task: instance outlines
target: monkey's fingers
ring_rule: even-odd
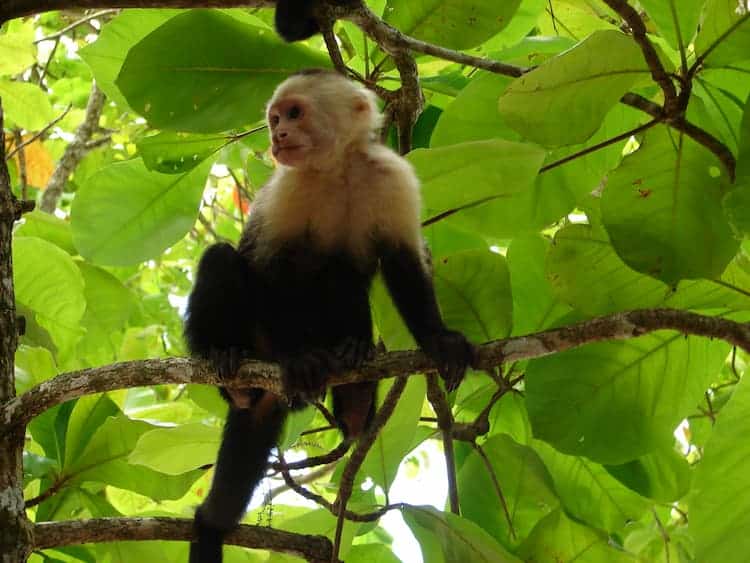
[[[228,348],[219,348],[211,347],[208,359],[216,370],[220,379],[225,379],[230,378],[236,374],[239,369],[242,358],[242,353],[239,347],[231,346]]]
[[[352,337],[348,337],[335,348],[334,352],[336,357],[341,363],[343,368],[359,368],[366,362],[372,360],[375,356],[375,348],[373,343],[367,339]]]

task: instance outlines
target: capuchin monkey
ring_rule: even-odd
[[[289,42],[306,39],[321,31],[315,17],[315,9],[319,0],[277,0],[275,12],[275,26],[277,31],[282,38]],[[333,0],[332,3],[341,6],[354,3],[358,0]]]
[[[221,378],[235,374],[243,357],[279,363],[287,398],[261,389],[221,389],[230,406],[210,492],[196,513],[190,563],[221,563],[223,537],[239,523],[255,487],[262,478],[287,413],[323,396],[330,375],[357,368],[373,356],[373,333],[368,291],[376,271],[381,272],[394,303],[419,346],[435,363],[448,391],[456,388],[474,357],[474,348],[461,333],[447,329],[441,318],[421,238],[419,182],[408,162],[375,140],[382,119],[371,92],[331,71],[312,70],[293,75],[278,87],[266,109],[273,154],[279,166],[266,186],[258,192],[239,245],[215,244],[204,251],[189,300],[185,325],[185,338],[192,355],[210,360]],[[333,413],[346,441],[354,440],[368,427],[375,409],[376,382],[365,382],[332,387]]]

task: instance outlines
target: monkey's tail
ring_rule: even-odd
[[[194,539],[191,543],[189,563],[222,563],[222,547],[224,536],[236,526],[243,516],[253,491],[264,475],[270,451],[276,443],[287,412],[277,398],[264,392],[251,409],[229,408],[210,493],[196,512],[194,523]]]
[[[277,32],[288,42],[296,41],[308,38],[315,34],[319,31],[319,26],[313,15],[315,0],[278,0],[276,5],[275,18],[275,24]]]

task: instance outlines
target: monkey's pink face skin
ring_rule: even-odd
[[[314,131],[309,104],[302,96],[289,96],[280,99],[268,108],[268,122],[271,133],[272,153],[278,162],[287,166],[299,166],[305,163],[315,147],[314,136],[310,133]]]

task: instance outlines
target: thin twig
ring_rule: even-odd
[[[427,397],[431,404],[437,416],[438,426],[441,432],[442,436],[446,466],[450,506],[453,514],[460,515],[460,508],[452,434],[454,423],[450,406],[447,401],[444,392],[442,391],[438,382],[438,376],[434,374],[427,375]]]
[[[28,196],[28,180],[27,173],[26,156],[24,148],[22,132],[18,129],[14,129],[13,132],[14,143],[17,148],[15,151],[18,157],[18,174],[21,191],[20,190],[22,200],[26,200]]]
[[[62,113],[49,123],[42,129],[21,143],[16,145],[6,156],[6,160],[8,160],[14,156],[19,150],[27,146],[46,134],[54,126],[66,116],[72,107],[72,105],[68,105],[66,109]]]
[[[498,497],[508,524],[509,530],[512,538],[516,539],[516,534],[511,516],[501,487],[491,463],[488,457],[481,446],[479,444],[473,443],[474,448],[484,463],[490,477],[493,483],[493,486]]]
[[[394,411],[399,399],[407,384],[407,378],[399,377],[393,383],[382,405],[374,417],[369,427],[361,437],[356,447],[343,471],[339,484],[339,489],[335,506],[338,512],[337,524],[334,539],[334,546],[331,561],[336,563],[341,545],[341,539],[346,511],[346,505],[352,493],[356,475],[380,432]]]
[[[107,15],[119,13],[119,8],[112,8],[99,11],[88,15],[74,22],[54,33],[34,41],[34,44],[38,44],[47,41],[56,41],[69,32],[81,25],[89,22],[94,19],[100,18]]]

